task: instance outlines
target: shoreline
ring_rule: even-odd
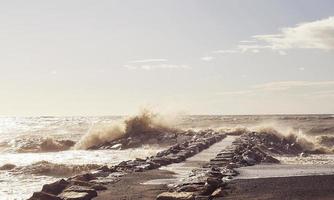
[[[260,165],[264,163],[280,163],[273,155],[292,155],[297,156],[305,150],[296,142],[294,138],[281,138],[274,134],[250,132],[241,135],[228,142],[227,135],[229,134],[209,131],[200,135],[194,134],[191,140],[176,144],[152,157],[144,159],[137,159],[122,162],[110,168],[106,166],[90,173],[82,174],[50,184],[44,185],[41,192],[35,192],[30,200],[42,200],[46,199],[59,200],[85,200],[94,199],[98,200],[109,199],[140,199],[147,200],[151,199],[162,200],[195,200],[246,199],[283,199],[290,199],[290,192],[298,198],[308,192],[315,196],[326,198],[333,197],[334,192],[331,186],[334,185],[334,175],[321,176],[275,177],[248,179],[237,179],[238,169],[244,170],[249,166],[260,169],[264,166],[276,166],[279,170],[283,165]],[[176,163],[185,164],[186,168],[189,161],[194,167],[191,171],[191,175],[183,177],[181,181],[171,184],[157,181],[156,184],[145,184],[147,181],[173,179],[177,173],[169,170],[162,170],[160,167]],[[203,163],[195,157],[203,157],[204,154],[207,158]],[[284,169],[280,172],[284,175]],[[271,193],[272,189],[277,193]],[[312,183],[313,178],[317,180]],[[276,172],[271,169],[271,173]],[[215,153],[211,154],[213,149]],[[319,185],[327,185],[324,187]],[[317,188],[310,192],[313,188]]]

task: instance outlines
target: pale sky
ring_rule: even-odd
[[[147,106],[167,112],[181,112],[189,114],[271,114],[334,113],[334,0],[163,0],[110,0],[106,1],[68,0],[24,0],[0,1],[0,116],[79,115],[120,115],[137,113],[138,109]]]

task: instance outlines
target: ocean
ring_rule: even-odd
[[[34,191],[40,191],[43,185],[64,177],[96,168],[97,165],[112,165],[120,162],[138,157],[143,158],[153,155],[164,148],[157,145],[145,146],[124,150],[88,150],[80,148],[71,147],[67,148],[66,144],[76,143],[89,134],[98,127],[110,126],[119,122],[127,117],[117,116],[89,117],[59,117],[45,116],[41,117],[6,117],[0,118],[0,167],[6,164],[11,164],[17,166],[11,170],[0,170],[0,195],[1,199],[14,200],[28,199]],[[180,129],[218,129],[228,131],[244,130],[244,128],[257,130],[261,128],[265,128],[285,134],[292,133],[299,136],[302,135],[313,141],[325,140],[323,142],[327,147],[331,148],[334,143],[332,136],[334,136],[334,115],[230,115],[184,116],[173,116],[172,120],[168,120],[168,125]],[[320,159],[313,157],[293,161],[288,158],[280,158],[289,162],[303,162],[313,164],[309,159]],[[321,159],[323,161],[332,162],[333,156],[329,156]],[[106,129],[100,129],[94,137],[99,134],[103,135]]]

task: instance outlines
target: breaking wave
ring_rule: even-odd
[[[40,161],[27,166],[17,167],[12,169],[11,172],[15,174],[26,174],[41,175],[45,176],[62,177],[72,176],[73,175],[99,168],[101,166],[99,165],[94,164],[78,165],[73,165],[57,164],[46,161]]]
[[[273,134],[279,137],[279,138],[287,140],[293,143],[299,144],[305,151],[309,151],[327,153],[334,153],[334,136],[323,135],[319,136],[313,136],[305,134],[302,130],[298,129],[298,130],[291,128],[292,127],[278,125],[274,123],[268,124],[260,124],[255,126],[249,127],[238,126],[234,128],[228,127],[230,128],[219,128],[231,135],[240,135],[244,133],[255,132],[266,134]]]
[[[139,115],[127,118],[123,121],[118,121],[112,124],[101,124],[93,126],[86,135],[85,135],[78,141],[74,147],[76,149],[87,149],[93,146],[118,139],[122,137],[128,137],[133,136],[137,134],[149,134],[160,133],[166,131],[172,130],[165,119],[160,115],[155,114],[147,110],[143,110]]]
[[[75,142],[71,140],[57,140],[50,138],[20,138],[12,141],[8,144],[15,152],[22,153],[29,153],[50,152],[55,152],[68,150],[72,147],[74,146]]]

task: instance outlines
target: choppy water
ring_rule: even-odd
[[[57,164],[64,164],[68,165],[79,164],[115,164],[121,161],[131,159],[137,157],[144,157],[156,154],[162,148],[158,147],[146,147],[121,151],[121,150],[86,151],[84,150],[71,150],[59,152],[27,153],[18,153],[17,150],[28,142],[34,145],[34,139],[45,138],[62,139],[69,139],[77,142],[82,136],[88,132],[93,125],[112,123],[122,117],[112,116],[110,117],[17,117],[0,118],[0,167],[4,164],[9,163],[19,166],[27,166],[40,161],[48,161]],[[184,116],[178,117],[174,126],[180,128],[192,128],[196,129],[209,128],[218,128],[231,129],[242,126],[245,127],[268,126],[284,131],[293,130],[314,136],[319,135],[334,135],[334,115],[274,115],[272,116]],[[31,196],[32,192],[40,190],[43,184],[51,182],[59,178],[50,176],[27,174],[15,174],[9,171],[0,171],[0,194],[1,198],[11,200],[17,199],[18,200],[25,199]]]

